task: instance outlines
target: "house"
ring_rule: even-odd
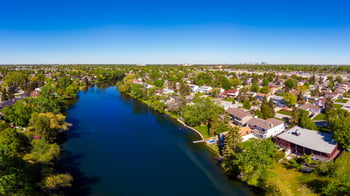
[[[272,99],[275,106],[282,108],[287,106],[284,102],[283,97],[281,96],[274,95],[269,98]]]
[[[229,109],[225,111],[231,116],[234,124],[242,126],[246,125],[246,124],[253,116],[249,113],[241,109],[237,108],[229,108]]]
[[[326,98],[320,98],[314,102],[314,104],[322,108],[325,108]]]
[[[253,130],[253,134],[255,137],[264,139],[275,136],[279,134],[284,131],[285,127],[284,126],[284,122],[273,118],[265,120],[264,119],[256,118],[251,118],[247,123],[248,126]]]
[[[198,88],[198,92],[203,93],[209,93],[212,89],[212,87],[206,86],[202,86]]]
[[[319,106],[309,103],[305,103],[307,104],[304,104],[297,108],[298,110],[301,109],[308,111],[314,114],[318,114],[321,113],[321,108]]]
[[[163,90],[163,94],[170,94],[174,93],[174,90],[170,89],[166,89],[168,88],[164,89]]]
[[[267,97],[267,100],[271,99],[269,98],[271,97],[267,94],[261,93],[257,93],[255,97],[261,101],[262,101],[264,97]]]
[[[39,91],[37,90],[35,90],[31,92],[30,95],[32,97],[38,97],[39,95]]]
[[[220,99],[216,99],[215,101],[214,99],[214,102],[221,106],[226,110],[228,110],[230,108],[238,108],[238,105],[236,104],[231,103],[233,102],[221,100]]]
[[[330,134],[315,131],[299,127],[300,126],[294,126],[294,127],[276,137],[276,143],[280,146],[285,148],[286,155],[292,153],[297,155],[301,155],[305,154],[312,155],[312,158],[316,160],[330,160],[336,157],[339,152],[337,143],[334,140]]]
[[[237,97],[239,93],[239,91],[237,90],[226,90],[228,91],[224,91],[222,94],[222,96],[229,97]]]
[[[192,92],[197,92],[199,87],[198,85],[189,84],[188,86],[189,86]]]
[[[336,92],[332,92],[324,91],[323,93],[325,98],[328,98],[329,97],[334,100],[339,98],[340,94]]]

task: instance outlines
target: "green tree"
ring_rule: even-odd
[[[195,78],[194,80],[195,84],[200,86],[205,85],[209,85],[211,83],[212,79],[212,77],[208,74],[210,73],[202,72],[200,73],[198,73]]]
[[[248,109],[248,111],[251,107],[251,104],[249,99],[244,99],[242,105],[243,103],[243,108]]]
[[[288,92],[283,95],[283,99],[286,104],[290,106],[295,106],[297,102],[297,97],[292,93]]]
[[[325,110],[324,111],[326,114],[333,109],[334,104],[331,98],[329,97],[326,98],[325,106]]]
[[[43,139],[36,140],[38,139],[31,141],[32,148],[33,147],[30,153],[25,155],[24,158],[24,160],[30,160],[36,162],[47,163],[58,157],[60,152],[60,148],[58,144],[55,143],[51,144],[48,143]]]
[[[7,95],[7,91],[6,88],[3,88],[2,90],[1,101],[7,101],[8,99]]]
[[[164,80],[155,80],[154,83],[155,86],[159,88],[162,88],[164,84]]]
[[[258,84],[257,83],[253,83],[250,90],[253,92],[259,92],[260,88]]]
[[[297,86],[297,84],[295,80],[293,79],[289,79],[284,82],[285,86],[289,89],[296,88]]]
[[[271,98],[269,102],[267,101],[267,97],[265,96],[262,101],[260,110],[262,113],[262,115],[264,119],[273,118],[275,115],[274,107],[272,99]]]
[[[234,165],[232,161],[235,159],[235,154],[241,152],[243,148],[242,144],[242,140],[240,130],[238,127],[230,127],[229,132],[226,136],[224,142],[224,146],[222,151],[223,159],[222,166],[227,172],[231,173],[235,171],[237,167]]]
[[[297,119],[296,121],[298,122],[298,126],[308,129],[315,130],[317,130],[317,126],[316,125],[309,117],[309,112],[301,109],[295,111],[296,113]]]

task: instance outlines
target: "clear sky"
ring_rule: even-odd
[[[49,63],[109,63],[114,64],[187,63],[229,63],[255,63],[264,61],[274,64],[280,63],[289,64],[350,64],[350,0],[344,0],[223,0],[202,1],[188,0],[48,0],[0,0],[0,64]]]

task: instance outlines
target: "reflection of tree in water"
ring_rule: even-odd
[[[124,93],[120,93],[120,97],[123,101],[125,103],[128,105],[132,104],[133,100],[133,98],[132,98],[128,95]]]
[[[133,113],[136,114],[147,114],[149,111],[149,107],[146,105],[136,100],[134,100],[132,101]]]
[[[64,151],[64,156],[59,160],[57,164],[58,168],[57,168],[60,173],[64,173],[68,172],[72,175],[74,180],[73,179],[72,187],[68,188],[66,188],[63,190],[66,194],[67,195],[80,195],[84,196],[87,195],[91,195],[91,187],[92,187],[99,181],[98,177],[85,176],[87,175],[80,170],[80,169],[82,161],[85,155],[83,153],[75,154],[74,154],[70,151]]]
[[[101,89],[105,89],[109,87],[116,86],[116,84],[118,80],[112,80],[108,81],[105,81],[96,83],[96,86]]]

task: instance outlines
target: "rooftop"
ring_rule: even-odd
[[[272,128],[284,123],[283,121],[272,118],[266,120],[258,118],[253,118],[251,119],[246,123],[251,126],[255,126],[260,127],[266,130],[270,129],[271,128]]]
[[[231,115],[232,115],[241,119],[247,116],[251,116],[251,114],[247,112],[242,110],[243,109],[234,108],[230,108],[226,111]]]
[[[330,134],[319,132],[299,127],[300,126],[294,126],[294,127],[276,137],[298,145],[301,146],[317,151],[329,154],[333,151],[337,144],[335,142]]]

